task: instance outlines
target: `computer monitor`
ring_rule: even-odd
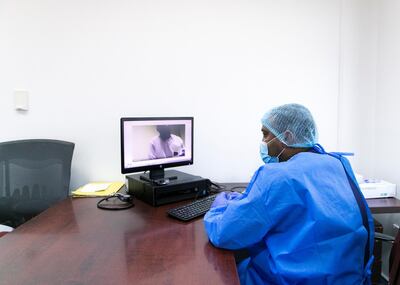
[[[193,117],[141,117],[139,118],[121,118],[120,124],[121,132],[121,171],[123,174],[150,170],[149,179],[155,179],[164,178],[164,168],[193,164]]]

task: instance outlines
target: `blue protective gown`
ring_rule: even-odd
[[[370,255],[368,265],[364,267],[364,257],[368,234],[363,224],[360,211],[346,175],[345,168],[351,179],[355,179],[349,163],[343,156],[344,166],[338,158],[325,153],[321,147],[313,152],[303,152],[296,155],[286,162],[267,164],[259,168],[254,175],[244,194],[231,200],[221,197],[217,206],[210,209],[204,218],[205,229],[212,244],[218,247],[233,250],[246,248],[251,256],[239,264],[238,270],[241,284],[305,284],[314,285],[335,284],[339,285],[370,284],[370,267],[373,259]],[[373,221],[367,206],[368,225],[371,230],[369,248],[371,253],[373,248]],[[366,205],[364,197],[361,201]]]

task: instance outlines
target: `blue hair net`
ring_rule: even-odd
[[[318,137],[316,126],[313,118],[309,110],[305,107],[299,104],[287,104],[273,108],[263,116],[261,121],[263,126],[267,128],[278,139],[289,147],[312,147],[317,143]]]

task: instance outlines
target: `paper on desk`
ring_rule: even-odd
[[[80,189],[78,190],[81,192],[88,193],[92,193],[100,191],[103,191],[107,189],[113,183],[90,183],[88,184],[87,184]]]
[[[103,182],[93,182],[86,185],[77,189],[71,193],[73,197],[80,197],[78,198],[85,197],[105,197],[113,194],[117,192],[124,186],[124,182],[116,181],[118,182],[105,182],[101,181]],[[87,185],[101,185],[99,184],[103,185],[103,190],[99,190],[94,192],[82,191],[83,188],[86,188]],[[89,189],[94,189],[91,187],[89,187]]]

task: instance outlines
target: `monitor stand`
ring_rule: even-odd
[[[159,179],[164,178],[165,174],[164,168],[159,168],[157,169],[153,169],[149,171],[149,175],[150,179]]]
[[[176,175],[165,177],[165,173],[164,168],[159,168],[161,169],[154,169],[150,170],[149,175],[143,174],[144,175],[140,175],[140,179],[144,181],[149,182],[156,185],[166,185],[170,183],[172,179],[173,180],[179,179],[178,178],[178,176]]]

